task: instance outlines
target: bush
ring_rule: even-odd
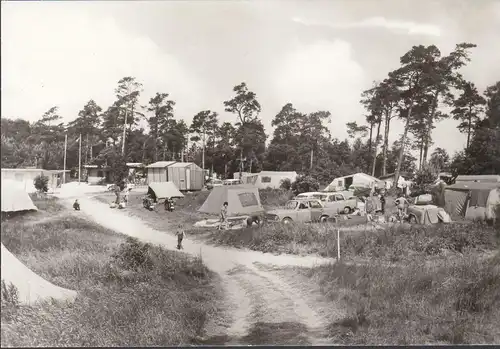
[[[34,185],[38,192],[42,193],[46,193],[48,190],[48,184],[49,178],[46,176],[42,175],[38,175],[34,180]]]
[[[296,180],[292,183],[291,188],[295,196],[301,193],[314,191],[318,191],[320,186],[319,182],[314,178],[310,176],[305,175],[303,176],[298,176]]]
[[[8,286],[5,281],[1,279],[1,314],[2,320],[7,320],[7,321],[11,320],[13,316],[17,310],[20,304],[19,299],[19,293],[17,288],[11,283]]]
[[[285,190],[287,191],[291,189],[292,182],[291,181],[289,178],[284,178],[286,179],[281,180],[280,184],[280,188]]]

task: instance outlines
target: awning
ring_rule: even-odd
[[[154,182],[149,184],[148,193],[152,195],[156,199],[177,198],[181,198],[185,196],[181,193],[173,182]]]

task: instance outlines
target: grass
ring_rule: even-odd
[[[490,259],[479,259],[471,253],[461,258],[443,259],[437,264],[429,266],[422,260],[411,264],[389,267],[373,259],[369,265],[349,265],[342,263],[318,267],[302,272],[319,284],[326,297],[333,302],[339,302],[348,312],[345,317],[329,324],[330,335],[337,343],[347,345],[386,344],[397,345],[422,344],[492,344],[500,341],[500,277],[500,253]]]
[[[382,230],[351,230],[347,227],[341,231],[341,252],[343,257],[348,258],[354,257],[379,258],[394,262],[410,258],[415,255],[438,255],[446,251],[464,252],[470,249],[483,250],[491,250],[500,246],[500,235],[499,230],[487,225],[478,223],[455,223],[445,225],[415,226],[391,225]],[[303,255],[308,254],[316,254],[326,257],[337,255],[337,226],[328,224],[300,224],[292,225],[271,224],[263,226],[247,228],[239,230],[217,231],[210,232],[209,239],[211,243],[274,253],[286,253]]]
[[[2,222],[2,243],[33,271],[56,285],[78,291],[78,298],[70,305],[53,302],[44,302],[32,307],[21,306],[2,300],[2,346],[165,346],[189,344],[203,333],[207,321],[218,314],[219,293],[216,286],[217,276],[208,270],[199,258],[191,258],[180,252],[170,251],[116,234],[97,225],[78,218],[61,217],[45,223],[27,226],[17,220]],[[48,211],[53,209],[54,203],[46,203]],[[10,310],[4,316],[4,309]]]

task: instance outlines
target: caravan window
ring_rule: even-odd
[[[261,182],[264,183],[270,183],[271,181],[271,177],[267,176],[263,176],[262,178],[261,176]]]
[[[242,193],[238,194],[239,199],[242,206],[242,207],[257,206],[258,204],[258,202],[255,194],[251,192],[246,192],[248,193]]]
[[[338,185],[339,187],[343,186],[343,181],[341,180],[338,181]]]

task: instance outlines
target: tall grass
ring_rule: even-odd
[[[20,307],[7,318],[4,314],[2,305],[2,346],[164,346],[188,344],[197,336],[202,335],[207,319],[217,314],[218,295],[214,283],[214,276],[203,264],[200,259],[189,257],[182,253],[171,251],[120,236],[97,225],[78,219],[64,218],[27,229],[22,223],[2,223],[2,243],[32,270],[57,285],[78,291],[78,297],[72,305],[45,302],[32,307]]]
[[[379,263],[374,259],[368,265],[348,265],[340,263],[318,267],[305,272],[313,279],[318,281],[323,292],[330,300],[341,303],[349,312],[346,317],[329,325],[330,335],[342,344],[356,345],[361,344],[428,344],[432,343],[457,344],[496,343],[500,342],[500,253],[495,258],[489,260],[479,259],[473,255],[448,260],[444,259],[437,265],[429,266],[424,263],[417,263],[392,267]]]
[[[500,232],[494,227],[479,223],[463,224],[456,223],[447,225],[415,226],[392,225],[383,230],[357,230],[346,228],[341,231],[341,245],[342,255],[347,258],[357,256],[369,258],[376,257],[392,261],[396,261],[416,255],[436,255],[450,250],[461,253],[471,249],[488,250],[498,248],[500,241]],[[245,247],[254,250],[279,253],[304,254],[316,253],[322,256],[337,256],[337,226],[328,224],[296,224],[292,225],[270,224],[259,227],[255,227],[237,230],[211,232],[210,239],[213,243],[241,248]]]

